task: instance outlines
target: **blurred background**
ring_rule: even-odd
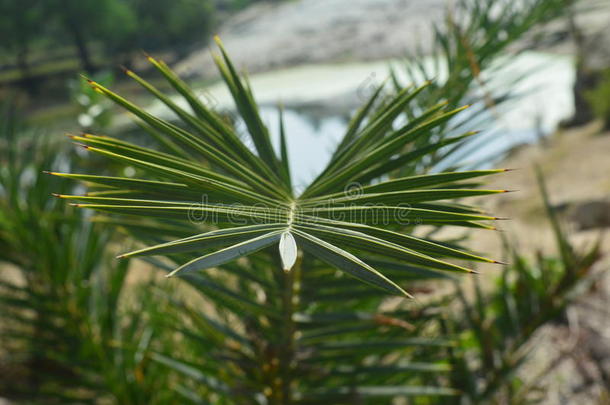
[[[145,354],[170,352],[171,337],[165,338],[152,320],[159,313],[171,313],[173,304],[146,293],[152,288],[171,294],[147,262],[117,262],[111,257],[134,243],[128,236],[116,234],[65,204],[51,200],[50,193],[70,189],[63,181],[40,174],[42,170],[101,172],[109,168],[77,151],[63,135],[90,132],[138,139],[139,130],[122,111],[91,89],[81,75],[94,79],[159,116],[168,118],[170,112],[122,72],[130,68],[163,90],[170,89],[146,60],[147,53],[165,61],[211,106],[231,116],[231,95],[220,83],[208,46],[217,33],[239,68],[247,71],[263,117],[277,141],[278,104],[282,103],[295,188],[303,187],[323,168],[357,108],[365,103],[383,81],[406,84],[432,78],[439,83],[455,79],[437,33],[468,21],[461,1],[441,0],[0,0],[0,127],[1,131],[0,236],[0,331],[0,403],[181,403],[170,389],[179,377],[167,371],[169,359]],[[461,57],[469,71],[469,93],[461,101],[479,100],[482,113],[477,115],[478,140],[463,150],[450,167],[519,169],[494,178],[489,188],[517,189],[486,208],[512,220],[502,223],[502,236],[473,232],[463,244],[490,257],[523,255],[528,281],[537,279],[546,264],[541,258],[551,256],[568,268],[577,261],[566,256],[580,250],[597,258],[557,291],[538,284],[543,302],[562,302],[556,310],[546,312],[527,332],[528,363],[503,377],[512,388],[534,381],[543,404],[608,404],[610,380],[610,279],[606,274],[610,214],[610,0],[574,0],[547,14],[529,15],[518,7],[543,1],[514,1],[515,15],[500,31],[486,31],[487,37],[502,43],[494,54],[482,45],[477,51],[491,55],[473,62],[465,49]],[[495,269],[483,269],[482,284],[491,298],[497,291]],[[537,167],[545,180],[548,191],[546,205],[533,167]],[[471,403],[522,403],[503,396],[496,401]],[[507,10],[500,7],[485,17],[492,20]],[[516,287],[516,300],[526,293]],[[127,287],[131,292],[126,300],[121,293]]]

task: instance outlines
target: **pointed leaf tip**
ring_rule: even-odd
[[[297,256],[297,246],[294,238],[290,232],[286,231],[287,232],[282,233],[279,244],[279,250],[283,269],[285,272],[289,272],[295,264]]]
[[[121,65],[120,67],[123,72],[130,77],[134,75],[133,71],[130,69],[126,67]]]

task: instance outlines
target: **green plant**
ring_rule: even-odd
[[[471,270],[443,258],[495,262],[443,243],[415,236],[414,231],[424,225],[492,229],[482,222],[497,219],[467,205],[439,201],[504,192],[473,188],[472,179],[504,171],[492,170],[423,174],[387,180],[386,176],[403,166],[416,163],[434,151],[461,142],[473,133],[467,133],[418,148],[415,141],[463,110],[434,106],[395,126],[404,111],[428,85],[403,90],[377,111],[371,102],[356,116],[327,168],[298,196],[293,193],[286,149],[287,136],[282,129],[279,154],[275,152],[247,82],[241,79],[218,41],[222,55],[215,59],[248,133],[242,134],[204,105],[163,62],[148,58],[191,107],[189,112],[130,70],[126,73],[174,111],[181,123],[173,124],[153,116],[98,83],[90,82],[92,87],[132,113],[156,140],[161,152],[114,138],[89,134],[72,138],[92,152],[140,169],[138,178],[60,173],[54,174],[95,185],[86,196],[63,195],[59,197],[79,201],[75,206],[109,213],[143,217],[139,222],[125,218],[105,220],[130,227],[136,237],[153,245],[121,256],[164,255],[173,261],[154,261],[183,280],[198,293],[194,300],[170,297],[191,320],[178,328],[199,355],[158,354],[157,359],[190,377],[178,390],[196,402],[233,403],[341,403],[359,398],[381,404],[401,396],[455,395],[435,376],[430,386],[420,372],[439,373],[447,368],[434,353],[436,348],[452,344],[448,340],[423,337],[417,328],[424,328],[431,315],[416,311],[401,299],[392,309],[381,310],[388,293],[408,297],[404,287],[418,279],[442,277],[437,271],[467,273]],[[243,137],[250,136],[256,153],[246,146]],[[404,375],[412,376],[412,385],[405,385]],[[390,373],[376,379],[375,372]]]
[[[492,170],[434,174],[369,183],[402,165],[422,158],[432,151],[461,141],[473,133],[467,133],[421,149],[408,150],[408,145],[463,109],[446,111],[441,107],[433,107],[396,129],[391,126],[402,111],[427,85],[414,89],[406,89],[361,128],[362,121],[354,122],[329,165],[298,197],[292,193],[284,133],[281,140],[281,157],[275,155],[267,130],[259,116],[250,90],[241,80],[223,50],[224,61],[217,59],[219,69],[232,93],[258,153],[254,154],[228,124],[198,101],[187,87],[163,64],[150,58],[152,62],[191,105],[196,115],[192,115],[132,71],[127,73],[171,108],[190,130],[185,129],[152,116],[98,83],[90,81],[93,87],[140,118],[169,153],[158,152],[109,137],[86,134],[72,138],[85,145],[86,149],[141,168],[155,178],[162,177],[170,182],[62,173],[53,174],[111,188],[94,195],[81,196],[63,195],[59,197],[83,201],[76,206],[108,212],[206,222],[208,226],[224,225],[225,229],[124,254],[122,257],[201,250],[201,246],[229,246],[177,268],[172,274],[184,274],[216,266],[282,241],[280,251],[285,273],[289,272],[296,259],[295,238],[305,250],[323,258],[345,272],[393,293],[407,295],[402,289],[376,271],[341,249],[317,238],[327,238],[341,245],[397,257],[407,262],[435,269],[470,272],[464,268],[434,257],[452,257],[487,262],[493,261],[412,236],[395,233],[375,225],[401,226],[417,224],[450,225],[488,228],[478,222],[498,219],[470,207],[436,203],[441,200],[501,193],[506,190],[485,190],[453,187],[457,182],[504,171]],[[349,186],[358,186],[353,195],[349,194]]]
[[[483,222],[494,219],[476,208],[448,200],[503,191],[478,189],[478,178],[503,170],[482,170],[439,173],[440,164],[462,148],[470,133],[461,124],[474,125],[475,119],[455,120],[467,93],[459,86],[426,83],[418,88],[398,89],[398,93],[381,101],[382,87],[354,117],[326,170],[300,196],[293,193],[285,143],[291,141],[283,129],[277,153],[261,120],[248,82],[239,78],[223,49],[217,64],[235,99],[243,132],[198,101],[193,92],[160,61],[149,58],[190,106],[185,109],[132,72],[126,72],[175,112],[179,122],[171,123],[154,117],[94,81],[91,88],[131,111],[156,145],[156,150],[108,137],[87,134],[72,138],[103,158],[109,157],[125,167],[125,177],[108,177],[94,167],[95,175],[59,173],[50,160],[43,166],[56,174],[89,184],[88,195],[74,197],[72,188],[51,177],[36,176],[35,199],[72,216],[71,208],[47,200],[48,183],[64,197],[83,201],[77,205],[113,214],[136,214],[139,218],[110,215],[95,220],[125,230],[149,247],[122,256],[163,255],[163,259],[144,259],[186,281],[170,292],[155,283],[143,286],[138,295],[129,287],[130,305],[118,305],[126,269],[110,265],[104,271],[109,234],[87,233],[93,242],[78,244],[92,270],[75,271],[76,266],[54,266],[70,262],[72,242],[54,253],[47,243],[40,261],[52,253],[62,258],[42,272],[30,271],[33,279],[47,281],[47,273],[71,274],[64,280],[54,280],[47,297],[51,310],[37,303],[35,290],[12,284],[0,293],[13,314],[29,308],[40,314],[58,313],[52,318],[71,327],[49,329],[54,340],[36,341],[29,332],[19,334],[42,354],[56,350],[55,360],[72,374],[45,376],[45,399],[58,392],[64,401],[88,402],[113,400],[118,403],[166,403],[170,401],[221,404],[352,403],[390,404],[401,398],[418,405],[469,399],[458,378],[461,368],[459,348],[449,362],[446,353],[464,342],[461,335],[439,333],[438,312],[450,303],[450,298],[433,298],[426,306],[388,294],[406,295],[405,289],[423,296],[434,288],[428,281],[452,278],[445,270],[468,271],[455,260],[493,262],[459,248],[459,240],[435,240],[439,228],[454,225],[469,229],[493,229]],[[38,234],[67,232],[69,241],[90,241],[61,221],[41,221],[33,232],[7,203],[3,252],[30,252]],[[66,341],[79,348],[77,359],[69,358]],[[29,233],[25,243],[11,237],[14,230]],[[76,289],[75,297],[55,294],[54,290]],[[17,189],[22,175],[7,175]],[[182,396],[178,401],[167,389],[173,388]],[[464,55],[448,52],[447,61]],[[349,274],[380,287],[372,288]],[[84,213],[74,223],[83,226]],[[493,38],[495,29],[483,33]],[[465,323],[456,321],[456,332]]]
[[[3,40],[0,46],[3,54],[14,56],[16,65],[24,82],[31,80],[30,63],[29,59],[33,41],[42,28],[42,23],[48,10],[37,0],[29,0],[25,2],[9,2],[5,1],[0,4],[0,15],[3,16],[0,20],[0,34]]]
[[[0,172],[0,263],[2,270],[0,281],[0,332],[2,340],[0,395],[13,399],[35,400],[39,403],[91,403],[104,400],[124,404],[168,403],[170,391],[163,389],[163,384],[170,377],[165,369],[149,360],[150,353],[157,345],[149,320],[159,305],[135,286],[126,286],[128,261],[117,263],[110,255],[110,233],[91,222],[89,217],[47,197],[53,191],[70,192],[74,187],[65,180],[43,174],[42,170],[71,167],[72,157],[61,150],[46,137],[21,126],[13,114],[6,113],[2,121],[2,166]],[[130,304],[124,303],[124,293],[135,301]]]
[[[172,2],[171,7],[164,0],[131,0],[127,1],[137,18],[137,29],[127,35],[123,36],[119,45],[126,49],[131,50],[145,49],[151,51],[162,49],[170,49],[175,52],[182,53],[187,50],[194,44],[202,44],[207,39],[216,23],[216,11],[213,2],[209,0],[180,0]],[[159,29],[159,22],[163,22],[163,30]]]
[[[407,84],[431,80],[431,84],[415,101],[415,111],[426,109],[435,104],[444,101],[450,109],[470,103],[472,107],[441,125],[427,137],[418,139],[420,145],[437,142],[444,137],[453,136],[468,130],[494,127],[488,123],[494,120],[508,105],[520,96],[513,91],[519,81],[530,72],[518,72],[509,62],[527,48],[524,44],[514,46],[517,41],[524,41],[532,30],[564,15],[573,2],[569,0],[535,0],[519,2],[508,0],[499,1],[487,0],[460,0],[452,4],[447,10],[444,22],[433,25],[434,36],[429,50],[421,50],[407,55],[404,72],[407,80],[402,80],[398,69],[391,70],[391,77],[396,89],[401,89]],[[463,168],[476,167],[494,160],[500,156],[482,156],[475,160],[468,161],[468,157],[482,148],[497,135],[497,130],[471,139],[466,145],[430,154],[424,162],[424,168],[436,165],[445,168],[459,165]],[[530,36],[530,42],[543,39],[539,33],[538,38]],[[427,64],[430,54],[434,59]]]
[[[52,0],[51,17],[57,20],[60,31],[55,34],[64,35],[73,43],[82,68],[86,72],[93,73],[96,69],[91,49],[92,41],[99,36],[103,37],[106,44],[114,44],[135,31],[136,17],[133,11],[125,1],[109,0]]]
[[[603,121],[604,129],[610,129],[610,69],[603,71],[600,75],[597,86],[592,90],[585,92],[584,97],[590,105],[595,115]]]
[[[480,404],[495,403],[518,404],[535,403],[545,398],[545,391],[540,381],[558,364],[553,361],[538,374],[524,376],[518,372],[528,361],[530,355],[535,349],[532,345],[540,328],[552,322],[561,322],[565,317],[566,308],[596,281],[594,270],[602,255],[599,243],[581,252],[574,248],[567,238],[551,205],[543,180],[539,177],[541,191],[557,244],[557,256],[546,256],[540,253],[531,261],[506,242],[506,248],[510,256],[511,265],[506,267],[494,288],[488,291],[476,283],[474,297],[469,297],[457,283],[455,298],[460,304],[460,311],[452,311],[442,323],[446,333],[460,336],[460,344],[449,352],[452,366],[452,386],[465,393],[456,404]]]

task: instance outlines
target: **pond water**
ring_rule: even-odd
[[[292,172],[297,188],[306,185],[328,162],[334,146],[344,133],[350,114],[365,101],[373,85],[380,82],[387,77],[391,65],[400,75],[404,62],[393,60],[365,63],[337,64],[304,66],[255,75],[250,80],[256,99],[261,105],[261,115],[268,126],[276,143],[278,136],[278,110],[276,106],[280,101],[285,107],[284,118]],[[483,132],[479,136],[489,139],[467,156],[469,160],[476,161],[492,156],[498,157],[515,145],[534,142],[555,130],[559,122],[572,114],[572,101],[571,88],[574,77],[574,64],[571,57],[526,51],[519,56],[507,58],[500,62],[486,86],[492,89],[506,87],[517,77],[522,77],[511,89],[516,98],[505,104],[501,109],[492,111],[488,128],[480,128]],[[231,97],[221,82],[201,90],[201,95],[218,109],[233,109]],[[168,113],[162,105],[152,105],[153,113],[162,115]],[[438,76],[441,81],[444,72],[439,72]],[[432,57],[425,63],[433,63]]]

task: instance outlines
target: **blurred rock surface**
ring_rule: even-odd
[[[447,4],[446,0],[297,0],[277,4],[265,3],[256,4],[235,15],[220,27],[218,33],[237,65],[253,73],[291,66],[329,62],[349,62],[395,58],[419,50],[425,53],[429,51],[432,37],[431,24],[442,20]],[[591,63],[597,66],[610,66],[610,30],[607,25],[610,20],[610,0],[581,0],[576,19],[577,26],[582,27],[589,52],[593,57]],[[176,66],[179,73],[191,78],[213,78],[216,73],[210,54],[210,49],[206,47],[195,51]],[[573,45],[569,37],[569,25],[566,19],[559,19],[545,27],[547,41],[537,48],[562,53],[574,53]],[[525,41],[523,45],[528,46],[530,41]]]

